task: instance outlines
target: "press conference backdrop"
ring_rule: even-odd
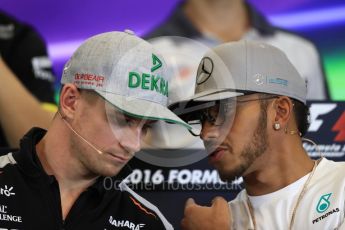
[[[141,35],[149,31],[166,18],[174,7],[180,0],[161,1],[157,0],[147,0],[109,1],[77,0],[71,1],[63,0],[57,1],[35,0],[0,0],[0,8],[35,26],[47,41],[50,55],[53,61],[55,71],[58,77],[57,82],[61,76],[64,63],[83,40],[93,35],[107,31],[130,29]],[[325,68],[331,99],[336,100],[345,100],[345,42],[345,2],[341,0],[289,0],[285,1],[263,0],[248,0],[267,16],[272,23],[301,34],[313,41],[321,52]],[[59,83],[55,86],[59,89]]]
[[[184,204],[187,198],[192,197],[200,204],[209,205],[212,199],[218,195],[222,196],[229,200],[233,199],[242,188],[241,178],[232,183],[225,183],[220,180],[217,171],[209,165],[206,158],[188,166],[172,168],[167,168],[157,167],[135,158],[131,163],[134,170],[128,180],[129,185],[149,200],[158,205],[160,209],[172,223],[176,229],[180,229],[180,222],[183,216]],[[306,137],[317,143],[317,146],[309,142],[304,142],[304,147],[312,158],[317,159],[321,156],[326,157],[335,161],[345,161],[345,102],[309,102],[310,112],[311,124]],[[170,154],[171,150],[150,150],[151,155]],[[198,151],[192,148],[188,150],[182,150],[177,154],[193,154]],[[105,185],[111,188],[111,184]]]

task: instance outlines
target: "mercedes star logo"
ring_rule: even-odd
[[[214,65],[212,59],[208,57],[204,57],[201,62],[198,68],[197,75],[196,84],[198,85],[202,84],[207,81],[210,77],[213,71]]]

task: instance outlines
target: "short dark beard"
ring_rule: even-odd
[[[220,178],[224,181],[230,182],[242,176],[248,168],[252,165],[255,160],[265,152],[269,144],[268,142],[267,127],[267,108],[268,104],[267,101],[260,101],[260,114],[257,126],[254,132],[252,140],[242,151],[240,156],[241,160],[241,164],[233,170],[226,172],[219,172]]]

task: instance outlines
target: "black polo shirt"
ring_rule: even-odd
[[[5,155],[0,158],[0,228],[11,229],[43,229],[47,230],[62,229],[105,229],[109,230],[114,229],[129,229],[133,230],[154,229],[172,229],[172,227],[156,207],[144,199],[134,192],[123,183],[115,183],[128,175],[130,170],[127,166],[116,177],[108,178],[100,177],[96,182],[80,195],[72,207],[65,220],[62,219],[62,214],[59,187],[58,183],[54,176],[47,175],[43,169],[36,154],[35,146],[45,134],[45,130],[37,128],[33,128],[21,141],[21,147],[19,151]]]
[[[46,103],[55,104],[54,95],[54,85],[55,77],[52,68],[52,64],[48,56],[45,42],[36,30],[32,27],[13,18],[0,10],[0,54],[3,60],[12,71],[27,90],[37,99],[41,102]],[[7,141],[0,126],[0,147],[8,147]],[[7,106],[13,106],[11,101],[9,101]],[[0,77],[0,83],[1,81],[1,75]]]

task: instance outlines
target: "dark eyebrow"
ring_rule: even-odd
[[[145,120],[145,124],[146,124],[150,125],[158,122],[158,120]]]

